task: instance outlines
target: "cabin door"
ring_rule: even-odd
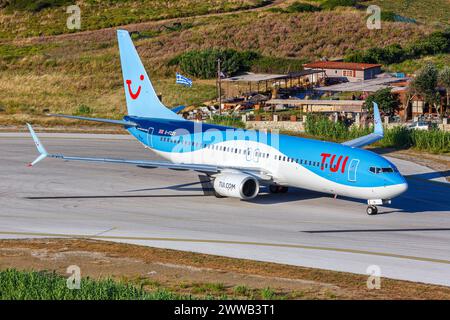
[[[153,127],[149,127],[147,131],[147,145],[152,148],[153,148],[153,137],[154,129]]]
[[[348,175],[348,180],[352,182],[356,182],[357,178],[357,170],[360,160],[358,159],[352,159],[349,166]]]

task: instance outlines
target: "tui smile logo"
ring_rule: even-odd
[[[127,85],[128,87],[128,91],[130,95],[130,97],[134,100],[135,100],[139,97],[141,90],[141,86],[139,86],[137,91],[135,92],[137,93],[133,93],[131,86],[132,82],[131,80],[126,80]],[[140,76],[140,80],[143,81],[144,79],[144,75],[141,74]]]

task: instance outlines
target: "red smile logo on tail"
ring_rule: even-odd
[[[139,97],[141,90],[141,86],[139,86],[137,92],[135,93],[133,93],[131,87],[132,81],[130,80],[126,80],[127,85],[130,96],[133,100],[135,100]],[[141,74],[140,76],[140,80],[143,81],[144,79],[144,75]]]

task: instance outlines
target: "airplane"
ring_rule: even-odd
[[[143,168],[163,168],[175,170],[190,170],[198,172],[209,178],[213,193],[218,197],[234,197],[243,200],[251,200],[259,194],[261,186],[267,187],[271,193],[286,193],[289,187],[306,189],[334,195],[367,200],[368,206],[366,212],[370,216],[378,213],[377,205],[390,204],[391,199],[405,192],[409,186],[394,164],[383,157],[372,152],[361,148],[383,138],[384,132],[377,103],[374,103],[374,130],[370,134],[341,144],[267,132],[262,130],[247,130],[186,120],[166,107],[159,99],[129,35],[126,30],[117,30],[117,34],[126,100],[127,113],[122,120],[116,120],[57,114],[53,116],[101,122],[120,125],[146,147],[168,161],[155,161],[73,156],[48,153],[31,126],[27,123],[31,135],[40,154],[29,166],[33,166],[45,158],[52,158],[70,161],[83,161],[134,165]]]

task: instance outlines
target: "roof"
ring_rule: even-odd
[[[245,74],[232,77],[224,79],[222,79],[222,81],[235,82],[257,82],[271,80],[281,79],[286,78],[286,75],[276,74],[263,74],[247,73],[249,74]]]
[[[364,70],[379,67],[381,67],[381,64],[356,63],[350,62],[327,61],[326,61],[318,61],[316,62],[304,64],[305,69],[306,68],[325,69],[338,69],[359,70]]]
[[[298,105],[296,106],[307,105],[317,105],[338,106],[355,106],[360,107],[364,104],[365,100],[321,100],[289,99],[272,99],[266,102],[268,103],[266,104]]]
[[[394,86],[396,82],[403,82],[406,80],[397,78],[384,74],[372,79],[362,81],[352,82],[347,82],[334,85],[315,88],[313,89],[316,91],[344,92],[374,92],[380,89],[389,88]]]
[[[313,74],[325,72],[323,70],[311,69],[307,69],[309,70],[304,70],[292,72],[289,72],[287,75],[288,77],[295,78],[304,76]]]

